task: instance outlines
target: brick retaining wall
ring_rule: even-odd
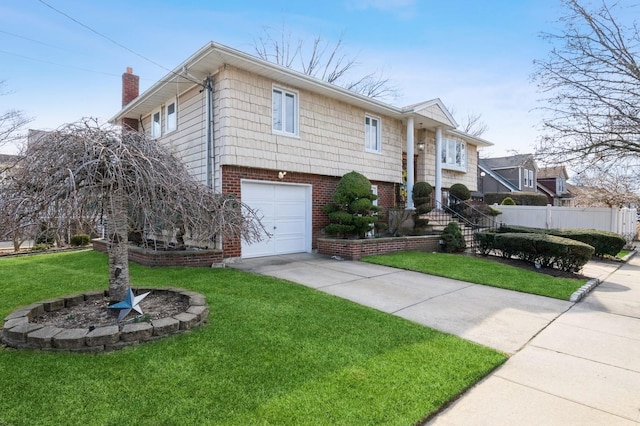
[[[378,238],[354,240],[322,238],[318,238],[318,253],[333,256],[339,256],[348,260],[358,260],[362,257],[370,255],[391,253],[410,250],[431,251],[438,251],[440,235],[432,235],[430,236],[414,236],[400,237]]]
[[[173,251],[157,251],[131,246],[129,248],[129,260],[145,266],[177,266],[200,267],[210,267],[215,263],[221,263],[223,258],[223,254],[221,250],[195,250]],[[105,240],[94,239],[92,242],[94,250],[107,253],[107,244]]]

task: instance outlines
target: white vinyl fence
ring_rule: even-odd
[[[559,228],[578,228],[595,229],[615,232],[621,235],[629,242],[635,239],[637,232],[636,226],[637,216],[637,210],[628,208],[602,208],[558,207],[549,205],[545,206],[515,206],[493,205],[503,213],[497,217],[497,221],[508,225],[533,227],[546,229]]]

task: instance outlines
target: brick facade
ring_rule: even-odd
[[[317,249],[317,239],[322,236],[322,229],[329,224],[328,218],[322,211],[323,206],[331,202],[332,195],[339,182],[341,177],[290,172],[281,180],[278,176],[278,171],[234,166],[222,166],[222,193],[227,194],[234,194],[241,200],[241,179],[283,183],[310,184],[312,188],[312,249]],[[388,208],[396,206],[396,183],[372,181],[372,185],[378,185],[378,204],[385,213]],[[223,244],[224,258],[241,257],[241,240],[226,240]]]

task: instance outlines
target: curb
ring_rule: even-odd
[[[590,280],[584,285],[573,293],[568,301],[575,303],[579,302],[582,299],[591,291],[597,286],[601,283],[601,280],[595,278]]]
[[[568,301],[575,303],[580,301],[591,291],[600,284],[601,284],[602,280],[595,278],[590,280],[584,285],[573,293]],[[636,250],[631,251],[631,252],[621,259],[621,263],[617,266],[616,270],[619,269],[622,264],[625,263],[636,254]]]

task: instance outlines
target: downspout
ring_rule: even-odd
[[[206,183],[209,188],[214,189],[214,182],[213,175],[215,158],[213,132],[213,83],[211,77],[207,77],[204,83],[206,94],[206,130],[207,152],[207,168]]]
[[[437,126],[436,131],[436,150],[435,173],[435,192],[436,208],[440,208],[442,201],[442,128]]]
[[[213,81],[210,75],[208,76],[204,83],[206,94],[206,129],[207,151],[207,169],[206,184],[211,190],[215,190],[214,186],[215,182],[214,178],[215,160],[214,128],[213,117]],[[219,250],[223,250],[223,243],[221,235],[216,235],[214,243],[215,248]]]
[[[414,204],[412,196],[412,192],[414,184],[414,137],[414,121],[413,117],[409,117],[407,121],[407,144],[406,148],[407,156],[407,200],[406,209],[410,210],[414,210]]]

